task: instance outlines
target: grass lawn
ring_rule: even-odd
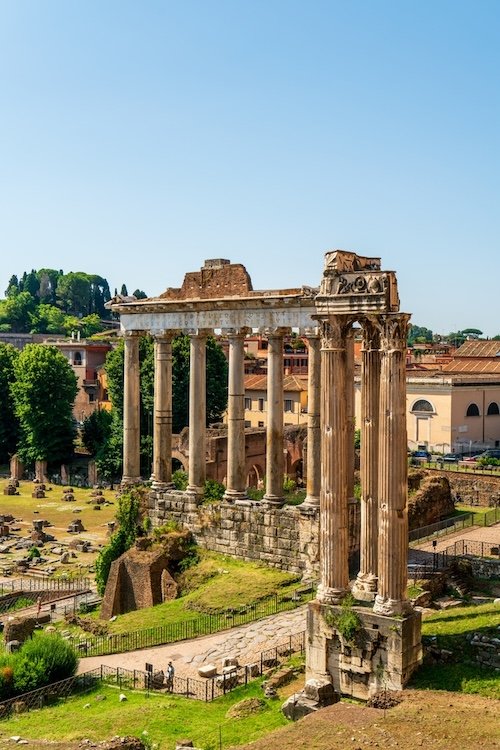
[[[271,598],[277,593],[281,596],[290,594],[299,586],[300,576],[266,566],[262,564],[246,562],[205,550],[200,550],[200,562],[181,575],[180,581],[184,595],[172,601],[118,616],[116,620],[106,623],[109,633],[121,633],[152,628],[193,619],[200,613],[209,614],[234,609],[238,610],[256,602]],[[87,637],[80,629],[70,628],[63,622],[58,626]],[[98,619],[98,612],[93,616]]]
[[[477,666],[472,662],[473,652],[467,636],[477,632],[497,632],[500,625],[500,606],[491,603],[480,605],[468,606],[441,611],[426,618],[422,624],[422,636],[436,636],[438,646],[453,652],[455,657],[453,662],[433,665],[423,665],[411,679],[411,687],[428,689],[454,691],[500,699],[500,673]]]
[[[29,746],[33,746],[32,740],[64,740],[72,742],[86,738],[97,741],[117,735],[138,735],[147,730],[150,741],[158,744],[159,750],[173,750],[177,740],[189,738],[205,750],[217,750],[221,735],[224,747],[250,742],[279,727],[288,723],[281,712],[282,698],[264,699],[259,679],[211,703],[205,703],[176,696],[152,694],[148,697],[144,692],[123,690],[128,701],[119,702],[120,689],[103,685],[90,694],[68,699],[55,706],[16,716],[0,722],[0,736],[20,735],[30,741]],[[262,710],[243,718],[238,719],[226,717],[228,709],[243,699],[256,697],[262,700]],[[98,695],[105,696],[105,700],[96,700]]]

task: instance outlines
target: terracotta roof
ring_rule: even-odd
[[[454,356],[458,358],[463,357],[478,357],[485,358],[500,357],[500,341],[486,340],[471,340],[466,342],[456,350]]]
[[[283,390],[290,392],[299,392],[306,391],[308,387],[308,381],[307,377],[302,377],[295,375],[284,375]],[[244,380],[245,390],[258,391],[267,390],[267,375],[246,375]]]
[[[489,358],[469,359],[464,357],[463,359],[455,359],[443,367],[443,373],[450,373],[483,374],[500,374],[500,356],[497,358]]]

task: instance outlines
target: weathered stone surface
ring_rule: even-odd
[[[213,677],[217,675],[217,667],[213,664],[202,665],[198,670],[199,677],[209,678]]]
[[[6,643],[16,641],[22,643],[31,637],[36,627],[36,620],[33,618],[28,617],[24,618],[15,618],[7,620],[4,626],[3,636]]]
[[[316,702],[308,698],[301,692],[292,694],[282,705],[282,711],[286,718],[290,720],[295,721],[309,714],[317,711],[319,707]]]
[[[304,691],[305,697],[316,702],[321,706],[332,705],[340,700],[339,694],[335,692],[333,685],[329,682],[316,679],[310,679],[305,684]]]

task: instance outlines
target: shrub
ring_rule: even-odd
[[[113,534],[109,543],[99,553],[95,563],[95,579],[98,593],[101,597],[104,594],[112,562],[122,555],[130,547],[127,544],[127,536],[124,530],[120,529]]]
[[[204,501],[213,502],[222,500],[225,492],[225,486],[215,480],[207,479],[204,486]]]
[[[172,475],[172,481],[174,485],[175,489],[182,491],[186,491],[188,484],[188,473],[181,469],[177,469],[179,470],[174,471]]]
[[[295,480],[290,477],[286,475],[285,476],[283,480],[283,491],[286,493],[292,493],[296,490],[297,484]]]
[[[46,664],[43,658],[39,657],[31,657],[25,654],[20,654],[15,663],[13,681],[13,686],[15,694],[22,694],[39,688],[49,683]]]
[[[44,662],[45,675],[47,683],[62,680],[72,676],[76,671],[78,664],[78,658],[76,653],[70,644],[60,636],[56,634],[40,634],[28,641],[26,641],[18,653],[21,659],[25,658],[32,662],[39,660]],[[16,674],[18,670],[17,660],[16,659],[14,670]]]
[[[336,614],[328,612],[325,616],[326,622],[337,630],[342,636],[346,643],[353,644],[362,625],[361,621],[359,616],[353,607],[355,601],[353,595],[349,594],[343,600],[340,613]]]

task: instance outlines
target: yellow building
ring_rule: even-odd
[[[267,397],[267,375],[245,375],[245,427],[266,427],[268,406]],[[307,424],[307,377],[292,375],[284,375],[284,425],[291,425]]]

